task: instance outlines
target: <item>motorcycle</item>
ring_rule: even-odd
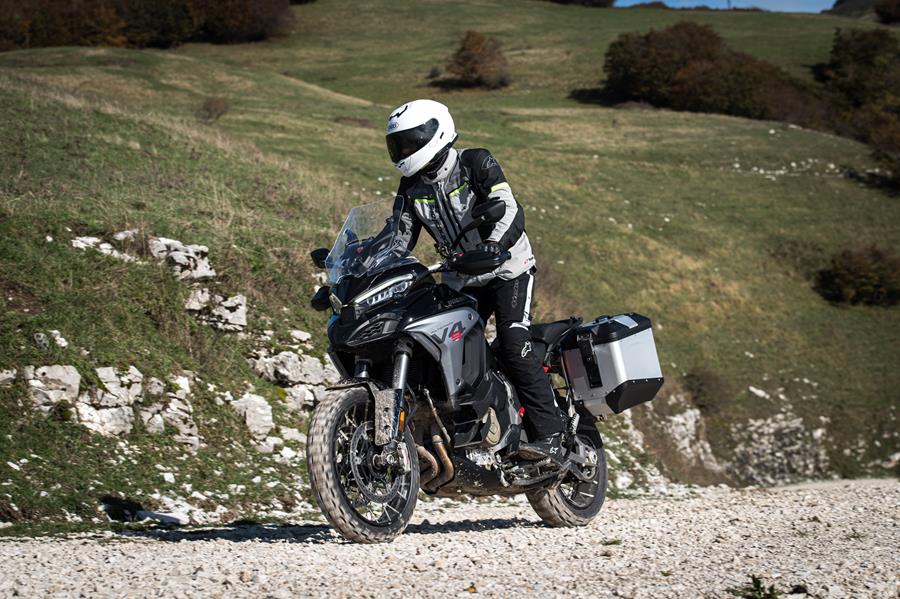
[[[320,248],[310,254],[317,267],[326,269],[331,285],[319,288],[310,303],[317,311],[333,311],[328,323],[329,356],[343,377],[314,408],[307,438],[307,462],[312,490],[324,515],[339,533],[351,541],[370,543],[390,541],[403,532],[413,513],[420,490],[434,496],[510,496],[524,493],[539,517],[550,526],[585,526],[601,510],[607,490],[607,463],[597,422],[653,398],[663,382],[649,319],[634,313],[599,318],[584,325],[579,317],[531,326],[532,347],[554,384],[557,402],[565,419],[563,466],[549,460],[530,461],[518,456],[519,445],[529,439],[522,420],[527,416],[504,369],[485,338],[485,323],[480,319],[474,299],[451,285],[453,276],[475,276],[492,272],[510,257],[480,250],[460,251],[456,249],[467,232],[499,222],[506,208],[501,201],[474,206],[454,245],[440,249],[444,260],[427,267],[409,253],[390,212],[390,202],[352,208],[332,249]]]

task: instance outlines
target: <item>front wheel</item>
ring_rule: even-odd
[[[307,462],[312,489],[321,510],[335,529],[348,540],[363,543],[389,542],[406,529],[415,507],[419,482],[419,471],[413,437],[407,429],[403,437],[409,472],[399,465],[384,465],[376,457],[382,450],[374,444],[374,407],[365,388],[351,388],[330,395],[316,407],[310,424],[307,449]]]
[[[594,426],[590,423],[589,428],[585,426],[579,427],[578,438],[581,442],[582,453],[590,453],[594,459],[594,465],[574,466],[580,469],[581,479],[569,472],[556,489],[541,489],[526,494],[527,499],[537,514],[546,524],[556,527],[570,527],[587,526],[600,510],[604,502],[607,488],[607,465],[601,437]]]

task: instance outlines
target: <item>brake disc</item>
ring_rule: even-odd
[[[388,483],[387,477],[389,470],[386,469],[382,472],[376,471],[372,462],[373,452],[373,446],[370,440],[374,425],[370,422],[365,422],[358,426],[351,439],[349,455],[351,470],[358,489],[363,496],[371,502],[383,504],[389,502],[398,496],[402,482],[400,477],[396,477]],[[384,482],[387,489],[383,492],[378,492],[372,485],[376,482]]]

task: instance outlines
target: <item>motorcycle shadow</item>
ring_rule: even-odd
[[[141,530],[127,530],[119,533],[122,537],[145,538],[168,542],[221,540],[235,542],[264,542],[279,543],[284,542],[310,545],[348,543],[339,534],[326,524],[267,524],[250,522],[214,527],[207,527],[194,529],[178,528],[156,528]],[[543,526],[540,522],[518,518],[490,518],[486,519],[449,521],[433,523],[426,519],[420,522],[410,524],[402,536],[494,531],[513,528],[531,528]]]

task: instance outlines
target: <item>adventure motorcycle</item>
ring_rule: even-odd
[[[320,288],[310,303],[318,310],[333,310],[328,326],[329,355],[344,378],[314,409],[308,435],[308,471],[317,503],[331,524],[347,539],[366,543],[390,541],[406,528],[415,507],[419,489],[430,495],[525,495],[541,519],[552,526],[584,526],[597,514],[606,498],[607,470],[603,442],[594,422],[653,398],[663,382],[649,320],[635,313],[597,319],[583,326],[579,318],[531,326],[532,347],[557,384],[556,399],[566,419],[565,454],[561,468],[548,459],[530,462],[518,456],[519,444],[528,440],[523,424],[525,412],[501,364],[488,345],[474,299],[435,278],[436,273],[476,275],[492,272],[510,256],[482,251],[454,252],[464,233],[500,221],[505,209],[502,201],[477,205],[453,248],[443,248],[444,260],[427,268],[409,254],[390,213],[390,201],[352,208],[332,250],[318,249],[310,254],[318,267],[327,269],[331,285]]]

